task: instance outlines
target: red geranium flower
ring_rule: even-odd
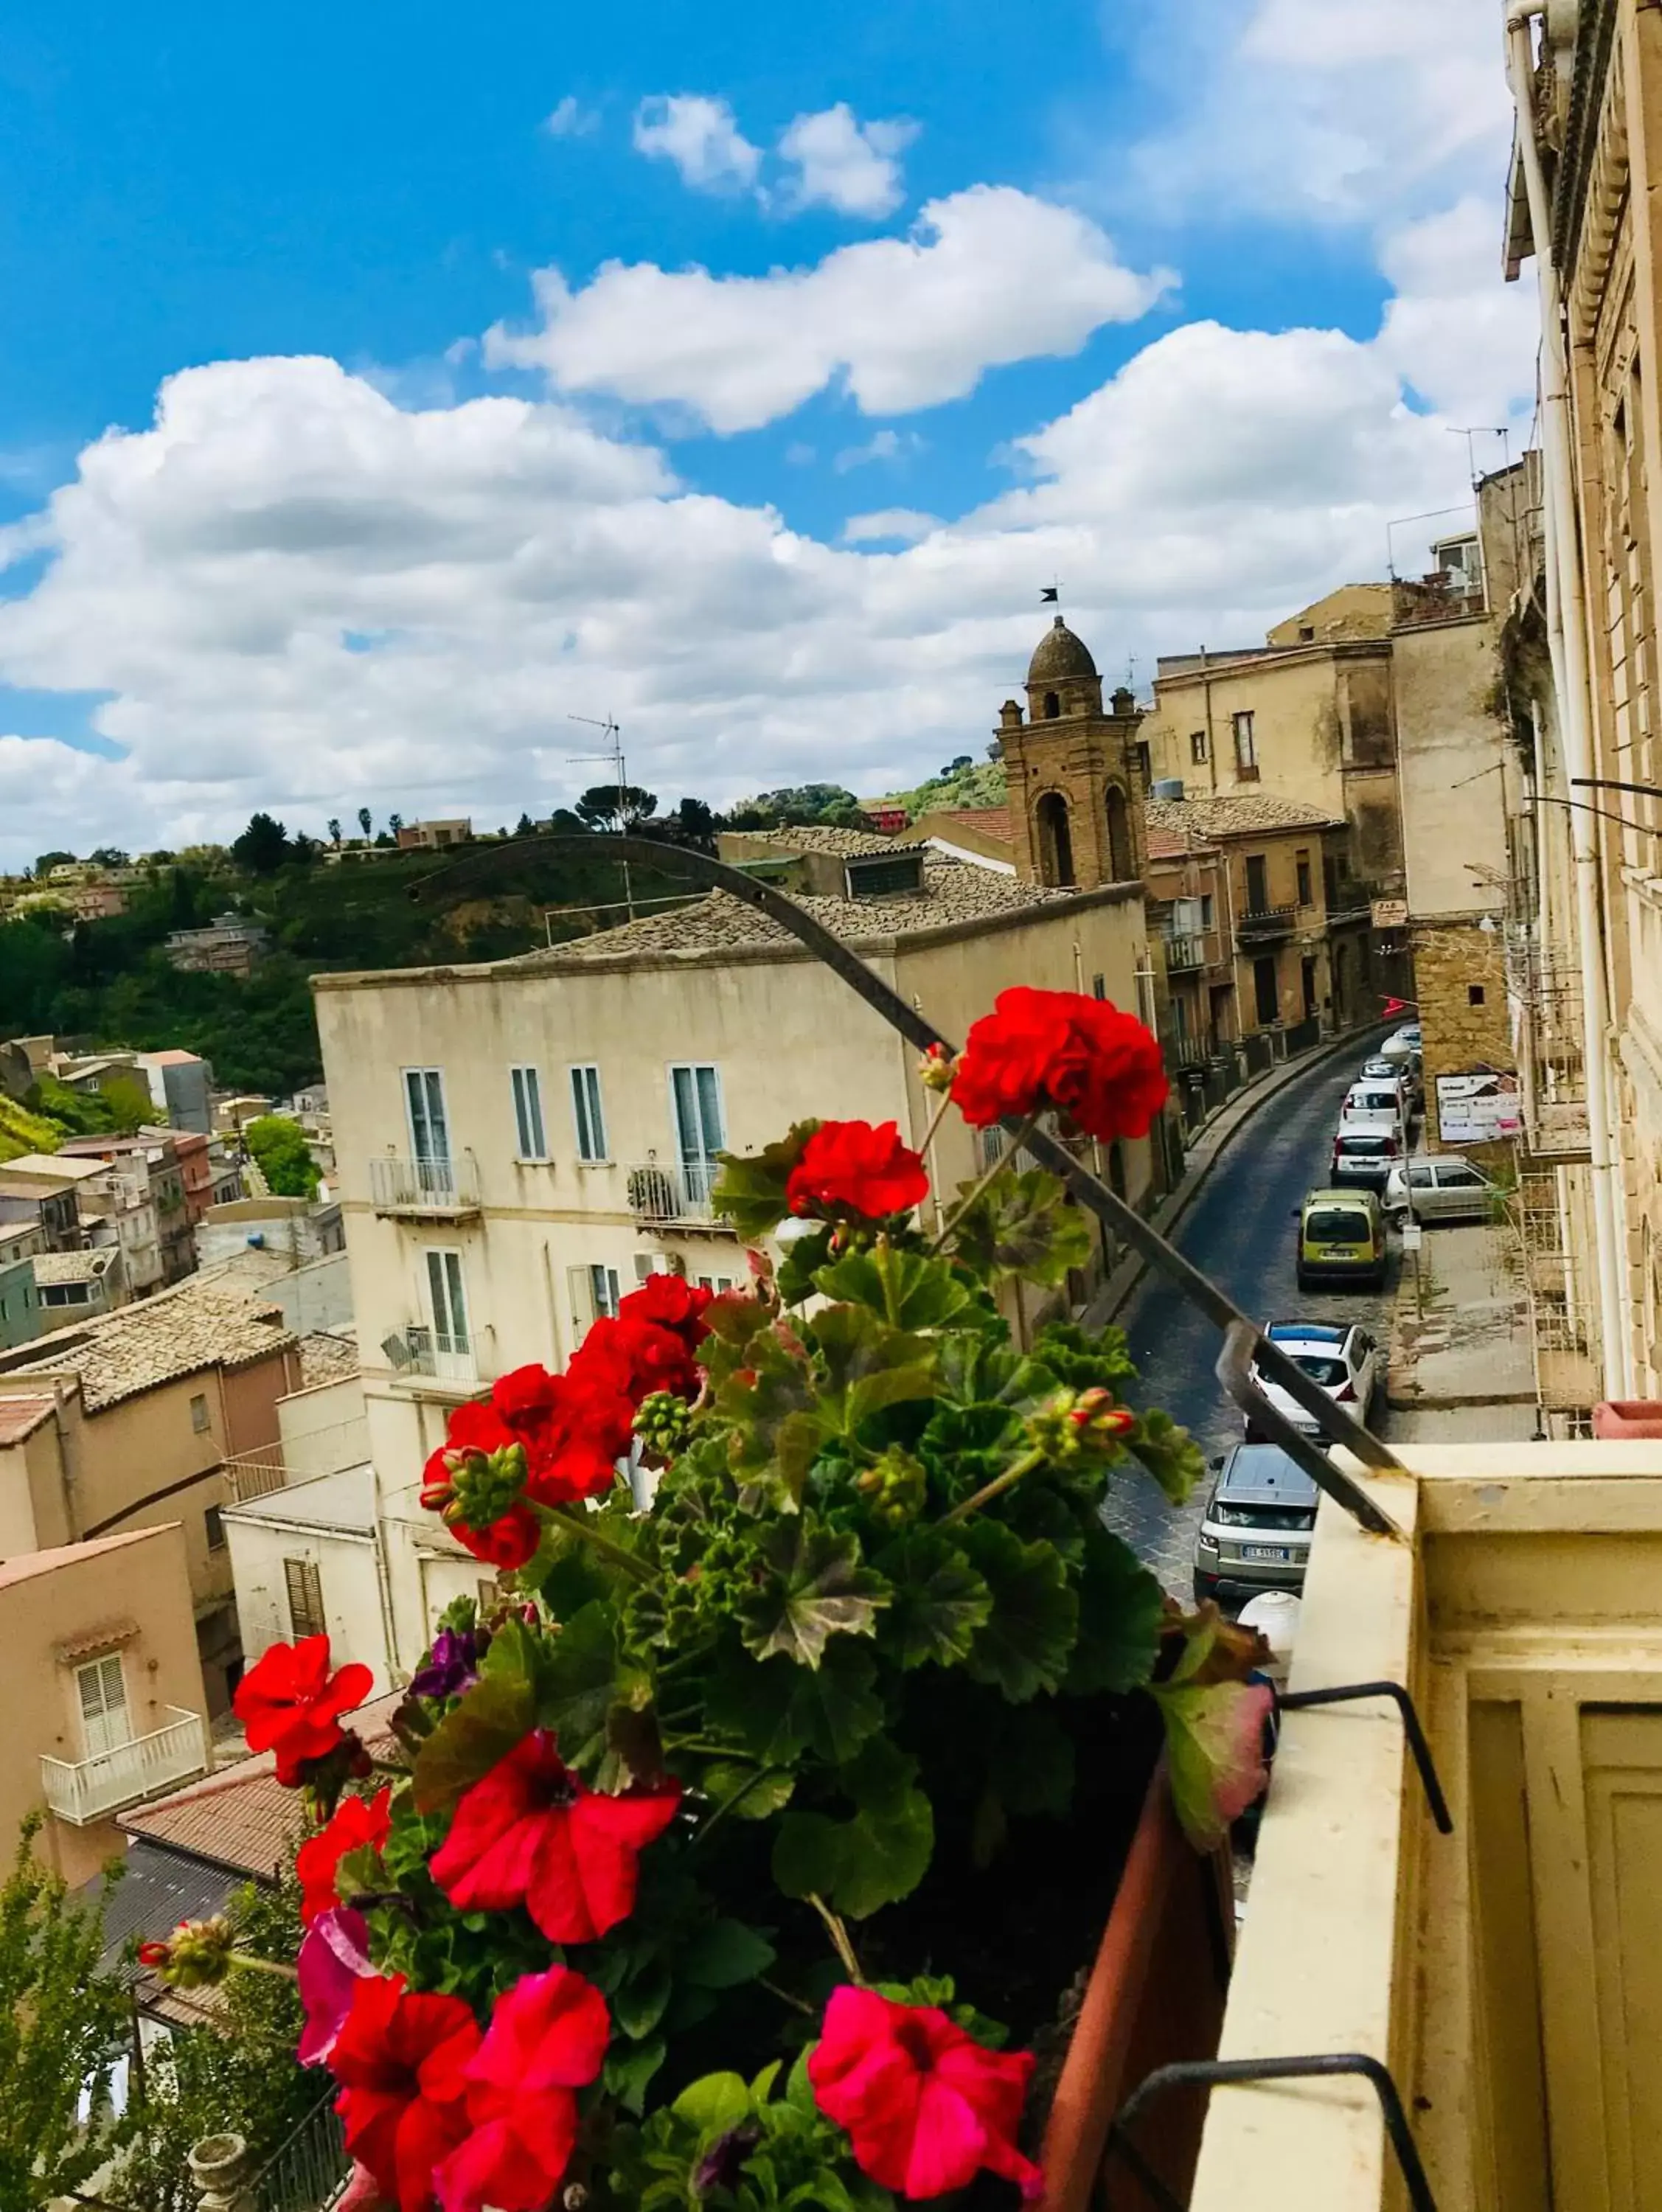
[[[359,1980],[348,2013],[326,2061],[341,2087],[336,2106],[344,2121],[348,2150],[404,2212],[424,2212],[434,2198],[434,2172],[465,2139],[469,2130],[466,2068],[482,2042],[479,2028],[468,2005],[457,1996],[409,1992],[401,1978],[374,1975]]]
[[[1145,1134],[1169,1091],[1158,1042],[1141,1023],[1108,1003],[1081,994],[1045,991],[1018,986],[1000,993],[992,1012],[972,1024],[953,1086],[953,1097],[967,1121],[983,1127],[1007,1117],[1024,1118],[1048,1103],[1066,1109],[1080,1129],[1104,1142]]]
[[[431,1861],[431,1875],[460,1911],[501,1910],[523,1902],[545,1936],[560,1943],[591,1942],[629,1915],[635,1899],[637,1853],[670,1826],[679,1803],[679,1786],[612,1796],[592,1790],[559,1759],[554,1735],[537,1729],[461,1796],[448,1837]]]
[[[352,1794],[343,1797],[329,1822],[303,1844],[296,1855],[295,1871],[301,1885],[301,1917],[307,1925],[338,1903],[336,1883],[337,1869],[343,1857],[361,1848],[372,1847],[378,1850],[391,1833],[390,1786],[369,1799]]]
[[[478,1530],[459,1521],[447,1523],[451,1532],[473,1557],[501,1571],[515,1571],[536,1554],[540,1540],[540,1526],[535,1516],[523,1504],[516,1504],[496,1521]]]
[[[558,1965],[543,1974],[524,1977],[496,2001],[485,2039],[466,2067],[471,2134],[434,2177],[443,2212],[539,2212],[551,2203],[569,2160],[579,2124],[576,2093],[600,2073],[611,2032],[604,1997],[582,1976]]]
[[[648,1322],[677,1334],[690,1350],[708,1333],[703,1314],[712,1300],[712,1292],[679,1275],[665,1272],[650,1273],[640,1286],[620,1300],[618,1316],[626,1323]]]
[[[852,1213],[870,1220],[910,1211],[925,1198],[929,1186],[920,1154],[904,1144],[893,1121],[875,1126],[863,1121],[822,1122],[808,1139],[787,1181],[787,1200],[793,1213],[832,1218]]]
[[[622,1391],[621,1378],[599,1377],[594,1367],[580,1370],[581,1350],[565,1375],[557,1375],[536,1364],[521,1368],[500,1379],[493,1389],[493,1406],[512,1437],[526,1449],[529,1493],[545,1504],[572,1503],[605,1492],[614,1480],[614,1462],[628,1450],[633,1407]]]
[[[1039,2169],[1015,2147],[1023,2101],[1035,2062],[1032,2052],[996,2052],[975,2041],[940,2008],[898,2004],[868,1989],[843,1985],[834,1991],[826,2008],[822,2038],[807,2061],[808,2075],[819,2108],[849,2133],[855,2163],[870,2179],[908,2198],[931,2198],[966,2187],[982,2166],[1020,2184],[1025,2197],[1037,2197],[1043,2186]]]
[[[345,1740],[337,1717],[363,1704],[374,1683],[370,1668],[354,1662],[330,1675],[330,1644],[326,1634],[317,1634],[290,1644],[272,1644],[239,1684],[233,1700],[234,1712],[243,1723],[249,1748],[255,1752],[275,1751],[278,1781],[295,1787],[304,1778],[300,1770],[305,1763],[326,1756]]]

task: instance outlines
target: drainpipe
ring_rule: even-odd
[[[1506,15],[1507,73],[1517,112],[1519,146],[1526,187],[1540,296],[1541,374],[1548,634],[1565,771],[1571,784],[1593,775],[1585,610],[1578,561],[1565,337],[1559,273],[1552,258],[1550,209],[1534,125],[1530,23],[1542,9],[1529,0],[1512,0]],[[1596,1255],[1600,1296],[1603,1386],[1606,1397],[1629,1396],[1632,1352],[1619,1238],[1607,1048],[1609,1007],[1602,945],[1598,817],[1584,808],[1571,807],[1569,816],[1582,1001]]]

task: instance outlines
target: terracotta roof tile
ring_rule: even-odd
[[[0,1396],[0,1447],[11,1445],[22,1441],[44,1422],[52,1412],[56,1400],[49,1395],[19,1397]]]
[[[847,858],[908,849],[904,841],[879,833],[824,825],[795,826],[781,824],[772,828],[732,833],[754,841],[777,846],[783,852],[817,853]]]
[[[277,1783],[274,1755],[268,1753],[244,1759],[168,1796],[154,1800],[120,1816],[117,1825],[128,1834],[254,1878],[269,1881],[279,1875],[306,1825],[300,1792]],[[373,1754],[385,1755],[395,1744],[388,1723],[403,1698],[399,1692],[371,1702],[349,1718]]]
[[[159,1533],[155,1526],[64,1546],[21,1554],[0,1565],[0,1590],[93,1558],[151,1540]],[[180,1524],[169,1522],[160,1526],[174,1528]],[[39,1405],[39,1400],[21,1402]]]
[[[80,1375],[84,1407],[91,1413],[160,1384],[216,1366],[234,1370],[295,1346],[298,1340],[277,1307],[257,1300],[210,1277],[190,1280],[115,1313],[37,1340],[29,1359],[8,1368],[9,1374],[70,1370]]]
[[[1149,833],[1158,829],[1190,842],[1289,830],[1343,826],[1342,823],[1320,809],[1270,793],[1240,792],[1179,799],[1148,799],[1145,806]]]

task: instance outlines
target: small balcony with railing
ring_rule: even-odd
[[[204,1725],[198,1714],[168,1705],[162,1727],[72,1763],[43,1754],[40,1760],[43,1796],[52,1814],[75,1826],[85,1826],[101,1821],[149,1796],[205,1774],[210,1767]]]
[[[1236,915],[1235,935],[1237,942],[1243,946],[1263,945],[1281,940],[1291,935],[1297,926],[1300,909],[1295,903],[1282,905],[1250,908]]]
[[[1194,932],[1167,931],[1162,937],[1167,975],[1171,975],[1197,972],[1218,963],[1221,957],[1218,934],[1214,929]]]
[[[627,1207],[638,1226],[659,1231],[691,1228],[708,1232],[731,1233],[729,1222],[714,1207],[713,1193],[722,1170],[715,1159],[697,1159],[671,1164],[650,1159],[626,1167]]]
[[[384,1218],[458,1221],[479,1213],[481,1204],[477,1162],[470,1152],[452,1158],[407,1158],[387,1155],[369,1161],[373,1211]]]
[[[412,1324],[387,1334],[380,1346],[397,1379],[457,1386],[466,1393],[473,1390],[486,1378],[481,1373],[477,1334],[463,1334],[441,1330],[424,1324]]]

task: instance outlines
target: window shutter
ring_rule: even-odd
[[[325,1632],[326,1627],[320,1571],[315,1563],[306,1558],[289,1558],[283,1561],[292,1637],[296,1639]]]
[[[573,1319],[575,1340],[579,1343],[597,1316],[590,1271],[587,1266],[575,1265],[567,1267],[569,1292]]]

